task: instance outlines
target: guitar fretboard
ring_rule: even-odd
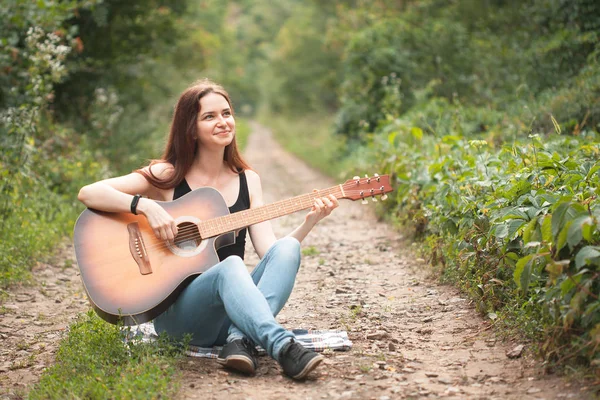
[[[316,198],[327,196],[332,193],[338,199],[343,197],[341,185],[298,196],[259,207],[238,212],[204,221],[198,224],[201,238],[205,239],[229,232],[235,231],[254,224],[268,220],[273,219],[312,207]]]

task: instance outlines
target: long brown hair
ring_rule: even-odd
[[[161,159],[151,161],[148,170],[139,169],[135,171],[143,175],[152,185],[161,189],[168,189],[177,186],[184,178],[193,163],[196,149],[197,123],[197,118],[200,113],[200,99],[210,93],[215,93],[224,97],[228,103],[233,116],[233,107],[228,94],[223,87],[207,79],[204,79],[196,82],[182,93],[175,107],[167,143]],[[236,139],[234,134],[232,142],[226,146],[223,159],[229,168],[236,173],[250,168],[241,155],[237,147]],[[171,163],[174,167],[174,172],[164,179],[158,178],[151,170],[153,165],[165,162]]]

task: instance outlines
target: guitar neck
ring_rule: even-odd
[[[344,192],[341,184],[329,188],[298,196],[259,207],[238,212],[204,221],[198,224],[201,238],[205,239],[241,229],[261,222],[273,219],[299,211],[311,208],[316,198],[327,196],[331,194],[339,199],[344,197]]]

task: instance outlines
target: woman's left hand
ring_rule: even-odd
[[[329,196],[318,198],[316,198],[312,208],[310,212],[306,216],[305,221],[312,226],[316,225],[319,221],[330,214],[333,210],[339,206],[339,202],[335,196],[330,194]]]

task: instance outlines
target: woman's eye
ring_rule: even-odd
[[[205,115],[205,120],[208,119],[210,119],[214,117],[211,115],[207,115],[206,117]]]
[[[224,115],[227,116],[231,116],[231,112],[224,112]]]

